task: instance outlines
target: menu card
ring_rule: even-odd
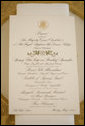
[[[79,114],[79,102],[78,81],[77,63],[76,56],[76,49],[75,28],[74,17],[48,16],[11,16],[10,19],[10,48],[9,53],[10,57],[9,62],[9,113],[12,114],[51,114],[49,115],[56,114]]]
[[[55,4],[51,3],[53,4],[37,4],[33,3],[35,4],[31,3],[33,4],[18,4],[17,7],[17,15],[33,15],[31,16],[35,15],[39,16],[40,15],[51,15],[55,16],[54,15],[58,16],[62,15],[60,16],[69,16],[69,5],[67,4],[58,4],[60,3]],[[15,124],[18,125],[42,125],[40,124],[45,125],[62,125],[60,124],[65,125],[74,125],[74,115],[51,115],[53,116],[49,115],[51,116],[47,115],[36,115],[38,116],[34,115],[16,115],[15,118]],[[44,13],[43,11],[44,9]]]

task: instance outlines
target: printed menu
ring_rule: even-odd
[[[9,113],[12,114],[47,114],[51,115],[56,114],[79,114],[79,101],[78,80],[77,60],[76,49],[76,44],[75,25],[75,21],[73,17],[62,16],[10,16],[10,36],[9,57]]]

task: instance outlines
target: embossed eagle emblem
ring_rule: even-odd
[[[48,23],[46,21],[43,21],[39,22],[39,28],[44,29],[46,29],[48,27]]]

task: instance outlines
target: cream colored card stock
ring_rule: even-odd
[[[78,81],[77,63],[76,50],[75,26],[74,18],[73,17],[45,16],[11,16],[10,19],[10,52],[9,50],[10,57],[9,61],[10,65],[9,77],[9,110],[10,114],[79,114],[79,102]]]
[[[31,5],[26,4],[22,5],[24,4],[20,5],[22,4],[18,5],[17,10],[17,14],[20,15],[35,15],[39,16],[40,14],[44,15],[42,14],[47,15],[51,15],[58,16],[59,14],[60,11],[60,14],[62,16],[66,15],[67,17],[69,14],[68,5],[62,4],[61,6],[60,4],[56,5],[55,4],[53,5],[52,3],[52,6],[43,4],[44,5],[40,4],[41,5],[37,4],[36,5],[30,4]],[[61,125],[61,119],[62,121],[63,126],[64,124],[67,125],[68,123],[68,125],[72,124],[70,125],[74,124],[74,117],[73,115],[65,116],[67,115],[56,116],[52,117],[54,116],[50,116],[50,117],[45,115],[41,116],[43,115],[39,116],[38,118],[38,115],[36,116],[21,115],[17,115],[16,118],[16,123],[17,125],[21,124],[21,122],[20,124],[21,120],[23,120],[22,124],[33,124],[33,121],[35,125],[40,124],[47,124],[47,125],[52,123],[53,124]],[[46,21],[45,23],[43,19],[42,21],[37,23],[38,27],[42,30],[41,31],[45,30],[45,28],[49,27],[49,25]],[[44,9],[45,10],[50,10],[45,12],[47,12],[48,13],[43,13],[43,7]],[[78,112],[79,114],[79,104],[76,104],[78,109],[77,113]],[[56,13],[52,13],[53,11],[49,11],[52,10],[53,10],[53,8],[58,11],[54,11]],[[24,89],[24,92],[21,93],[24,94],[26,93]],[[40,117],[40,121],[38,121],[39,117]],[[41,11],[37,11],[37,9],[39,10]],[[79,102],[78,100],[77,98],[77,102]],[[78,89],[77,92],[75,93],[78,93]],[[29,116],[29,121],[28,119]],[[47,5],[47,9],[46,7]],[[61,10],[59,11],[59,10],[59,9]],[[26,100],[25,98],[24,100]],[[21,109],[20,111],[22,111]],[[65,109],[64,111],[66,111]],[[46,116],[46,118],[44,117]],[[51,119],[51,123],[50,121]],[[51,9],[48,9],[49,8]],[[60,8],[61,8],[63,9],[61,9]],[[18,59],[17,60],[18,62]],[[78,97],[78,94],[77,95]],[[23,102],[23,99],[22,100]],[[72,109],[71,110],[72,112]],[[46,123],[43,123],[44,122]]]

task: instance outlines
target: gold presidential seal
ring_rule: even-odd
[[[47,22],[43,20],[44,21],[40,21],[39,24],[39,28],[44,29],[46,29],[48,27],[48,23]]]

